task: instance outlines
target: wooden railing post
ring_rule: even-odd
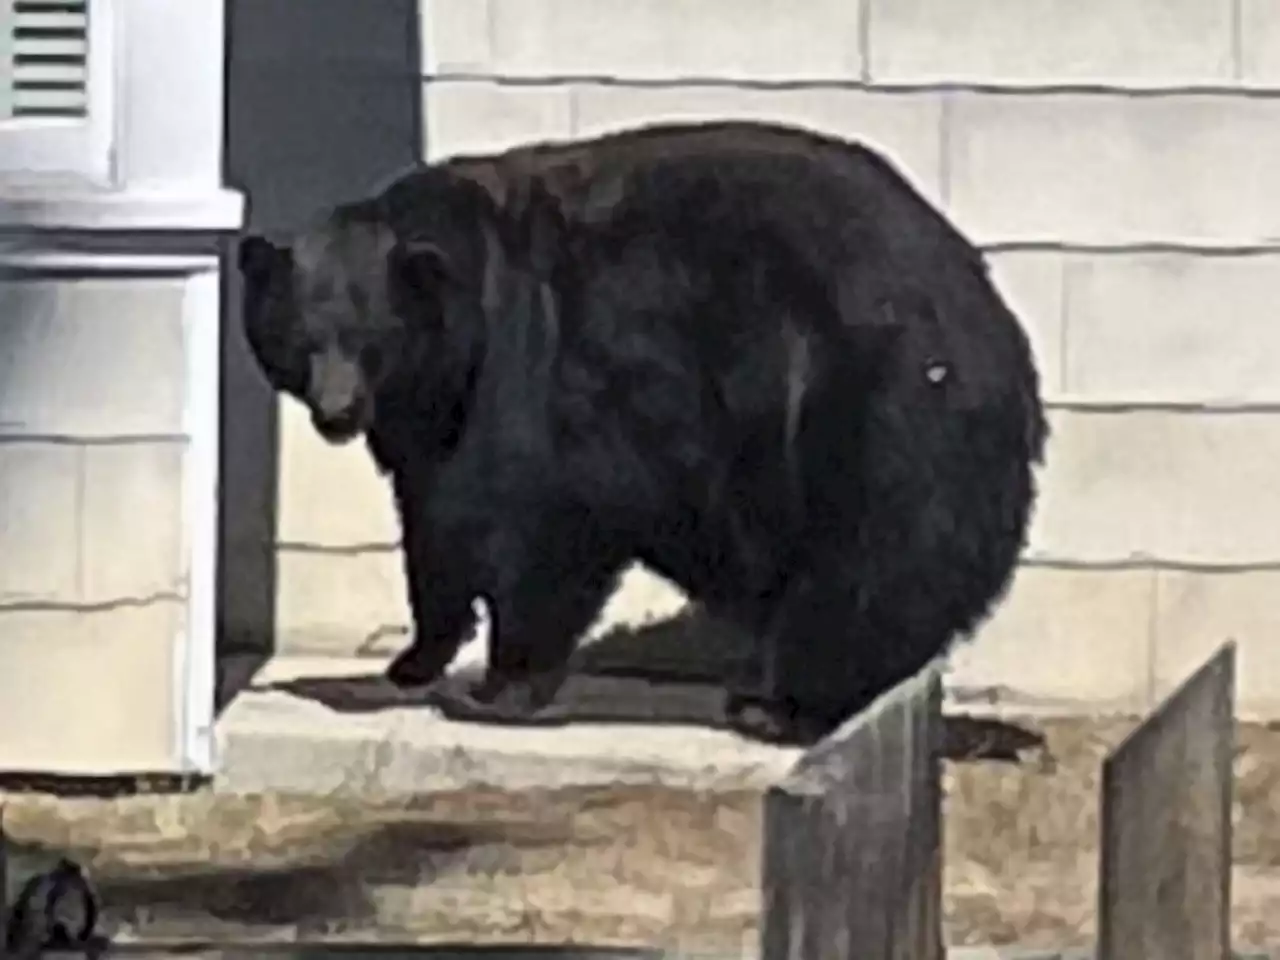
[[[762,960],[939,960],[943,956],[941,922],[942,872],[940,759],[942,742],[941,684],[937,669],[931,666],[884,695],[801,758],[788,776],[766,794],[764,806]]]
[[[1227,960],[1230,956],[1231,811],[1234,744],[1236,645],[1227,641],[1212,658],[1152,712],[1104,761],[1101,788],[1101,845],[1099,891],[1099,960]]]
[[[9,886],[8,841],[4,821],[4,807],[0,804],[0,952],[4,952],[4,935],[8,928],[9,914],[9,905],[11,897]]]

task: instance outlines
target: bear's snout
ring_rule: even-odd
[[[327,350],[311,357],[308,398],[313,425],[325,440],[332,443],[342,443],[354,438],[365,428],[368,399],[363,377],[358,363],[334,350]]]
[[[363,419],[359,409],[345,410],[333,415],[324,415],[313,408],[311,419],[316,430],[326,442],[334,444],[346,443],[360,434],[364,428]]]

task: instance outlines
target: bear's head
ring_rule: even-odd
[[[332,444],[349,441],[390,417],[413,418],[412,434],[424,443],[451,430],[481,362],[488,325],[500,317],[503,323],[528,324],[527,310],[539,310],[534,276],[546,271],[544,247],[555,242],[535,226],[555,204],[543,189],[513,205],[519,212],[502,209],[480,186],[428,167],[402,178],[375,199],[337,207],[317,226],[279,245],[259,236],[245,237],[239,245],[239,267],[244,280],[243,319],[248,342],[269,383],[306,404],[318,433]]]
[[[451,282],[456,264],[438,245],[422,240],[401,242],[386,223],[367,208],[345,207],[334,212],[320,225],[281,245],[257,235],[241,240],[238,259],[243,279],[243,320],[247,339],[259,365],[271,385],[306,404],[314,426],[325,440],[338,445],[356,437],[371,428],[378,404],[400,381],[421,376],[432,355],[439,354],[443,315],[452,300]]]

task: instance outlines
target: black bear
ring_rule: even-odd
[[[446,163],[416,170],[370,200],[344,206],[286,248],[252,237],[241,243],[247,333],[271,382],[309,404],[318,431],[334,443],[364,434],[375,460],[391,477],[402,522],[416,637],[388,671],[400,685],[429,683],[442,673],[473,626],[471,602],[485,596],[493,613],[489,670],[454,715],[501,720],[530,718],[554,698],[578,638],[598,613],[624,567],[637,558],[758,639],[758,686],[730,694],[730,720],[746,734],[785,742],[811,742],[969,633],[1008,586],[1027,528],[1047,431],[1028,340],[990,282],[982,256],[882,158],[865,147],[786,127],[730,123],[664,128],[630,134],[639,150],[608,149],[559,177],[553,151],[590,157],[589,145],[560,145],[491,183]]]

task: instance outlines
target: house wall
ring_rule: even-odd
[[[581,136],[660,119],[734,117],[785,119],[863,140],[881,149],[976,242],[986,248],[996,281],[1030,329],[1051,410],[1053,434],[1029,547],[1011,593],[976,639],[954,657],[954,684],[995,688],[1006,699],[1058,700],[1092,707],[1149,702],[1228,636],[1239,641],[1241,710],[1274,715],[1280,696],[1280,523],[1280,327],[1271,315],[1280,283],[1280,191],[1273,187],[1280,137],[1280,8],[1270,0],[814,0],[802,6],[770,0],[722,3],[654,0],[423,0],[426,152],[432,158],[546,138]],[[362,450],[323,447],[296,404],[285,402],[281,415],[278,620],[283,649],[347,653],[399,641],[407,619],[391,505]],[[629,580],[608,616],[637,620],[681,602],[661,585],[639,575]]]
[[[221,183],[222,71],[222,0],[118,0],[94,7],[93,17],[110,17],[110,112],[101,117],[112,147],[111,182],[89,183],[73,174],[24,183],[20,174],[0,176],[0,771],[82,774],[209,772],[213,765],[214,541],[217,499],[219,239],[239,228],[243,199]],[[23,149],[15,137],[5,149]]]
[[[199,373],[189,369],[190,355],[216,343],[217,260],[132,257],[132,270],[112,256],[65,270],[38,266],[11,274],[0,287],[5,351],[0,364],[0,527],[4,543],[0,556],[0,701],[5,733],[0,739],[0,769],[79,773],[171,770],[195,763],[180,740],[186,703],[183,676],[191,643],[211,640],[210,609],[197,606],[211,597],[211,580],[201,585],[201,569],[211,572],[212,541],[194,529],[191,497],[213,504],[213,479],[205,473],[209,432],[190,417]]]

